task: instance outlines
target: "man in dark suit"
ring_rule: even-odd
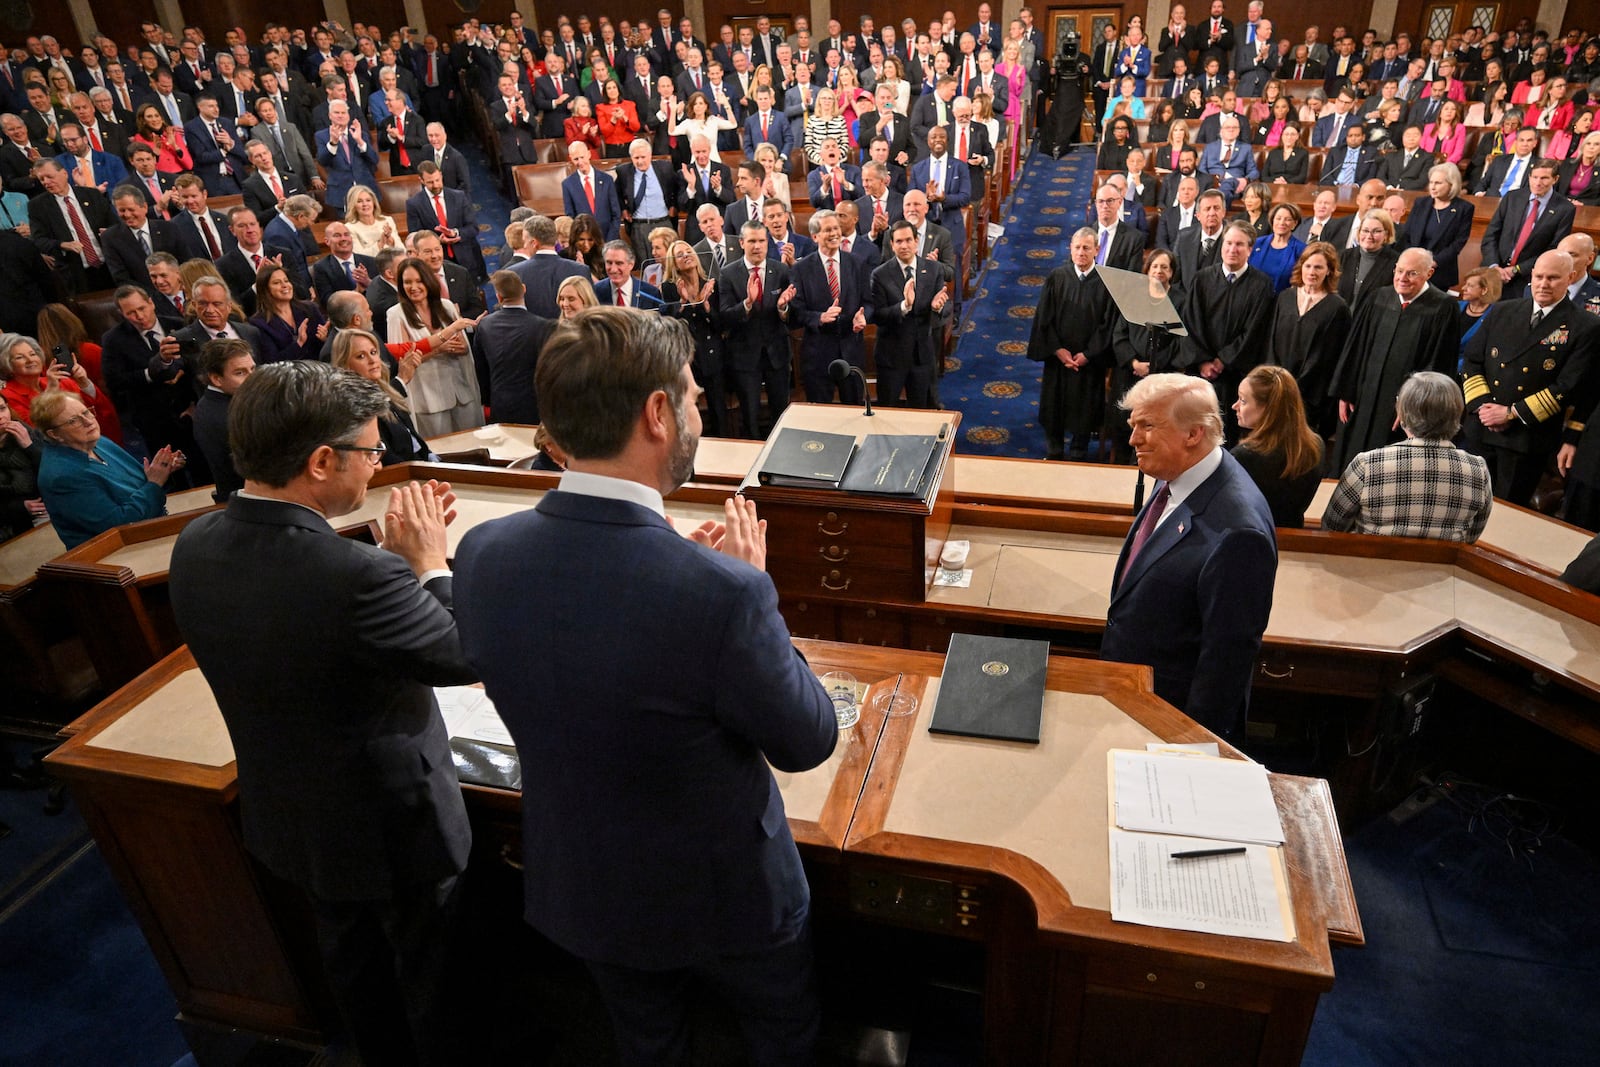
[[[34,164],[33,173],[45,190],[29,201],[29,219],[32,239],[44,254],[55,258],[58,272],[68,289],[74,293],[112,287],[99,234],[112,224],[112,212],[109,200],[98,189],[75,186],[64,168],[52,159],[43,159]]]
[[[386,338],[387,326],[387,311],[398,303],[397,281],[395,275],[399,262],[408,254],[405,250],[391,247],[380,250],[374,260],[376,269],[370,276],[369,283],[364,295],[371,313],[372,330],[381,338]]]
[[[460,150],[449,144],[447,132],[442,122],[429,122],[425,130],[428,146],[422,153],[422,158],[433,162],[440,167],[446,187],[457,190],[471,197],[470,175],[467,162]]]
[[[489,278],[497,293],[498,307],[479,322],[471,341],[473,356],[485,404],[490,408],[490,421],[498,423],[539,424],[541,420],[534,379],[539,353],[555,324],[555,319],[533,314],[525,303],[525,289],[518,274],[502,269]]]
[[[929,153],[912,166],[909,181],[910,188],[924,192],[929,202],[929,218],[949,232],[953,253],[957,262],[961,262],[965,241],[965,208],[972,200],[974,187],[970,169],[965,162],[950,155],[947,150],[949,144],[946,130],[942,127],[929,130],[927,137]]]
[[[389,147],[390,173],[396,175],[415,173],[417,165],[421,160],[426,139],[425,122],[421,115],[409,108],[404,94],[397,90],[391,90],[384,95],[388,113],[383,120],[378,132],[379,143]]]
[[[864,371],[863,332],[868,322],[871,292],[869,275],[853,257],[842,253],[840,246],[842,236],[838,216],[828,209],[813,212],[808,224],[817,251],[798,260],[793,269],[793,283],[796,293],[791,313],[801,327],[801,378],[808,403],[832,403],[836,388],[830,377],[830,365],[839,358]],[[837,387],[839,401],[848,404],[860,403],[863,398],[861,381],[853,375]]]
[[[548,319],[560,318],[555,296],[561,283],[570,277],[588,277],[588,268],[577,261],[561,256],[556,250],[557,232],[554,221],[543,215],[534,215],[524,221],[524,250],[528,257],[510,268],[522,282],[525,288],[524,301],[532,315]]]
[[[405,201],[408,232],[431,231],[440,236],[448,259],[466,268],[476,279],[486,277],[485,261],[477,235],[477,225],[471,200],[465,193],[444,186],[442,170],[431,161],[423,161],[417,169],[424,188]]]
[[[244,845],[265,867],[307,894],[334,998],[356,1050],[367,1063],[442,1063],[449,1029],[440,1012],[457,878],[467,861],[471,834],[444,727],[431,686],[475,681],[456,637],[444,534],[447,503],[433,484],[412,483],[390,492],[383,549],[336,535],[322,516],[344,514],[361,505],[377,461],[378,419],[390,402],[377,386],[314,361],[290,361],[257,370],[229,402],[234,464],[248,493],[186,528],[173,552],[170,585],[175,619],[223,713],[236,757]],[[296,442],[325,441],[306,452]]]
[[[209,209],[206,189],[201,179],[191,173],[179,176],[174,183],[174,188],[183,207],[171,220],[178,233],[180,250],[178,258],[185,260],[197,258],[217,261],[238,245],[230,230],[226,218],[221,212]]]
[[[677,205],[680,213],[686,220],[686,240],[695,245],[705,236],[700,220],[700,209],[707,205],[713,206],[720,217],[737,195],[733,173],[726,164],[712,157],[709,139],[699,136],[691,137],[691,160],[682,173],[682,181],[677,184]]]
[[[101,243],[112,278],[117,285],[136,284],[149,291],[153,288],[146,262],[147,257],[156,252],[176,253],[179,247],[177,233],[170,223],[150,217],[145,198],[135,186],[123,185],[114,190],[113,205],[121,223],[107,228],[101,236]]]
[[[1097,246],[1094,263],[1136,272],[1142,267],[1144,251],[1144,235],[1122,220],[1123,196],[1116,187],[1108,183],[1097,190],[1094,203]]]
[[[170,221],[182,212],[182,203],[175,190],[176,175],[156,170],[157,157],[149,147],[142,144],[134,144],[129,151],[129,171],[126,182],[139,189],[149,209],[160,218]]]
[[[918,189],[913,189],[902,198],[902,215],[916,227],[918,255],[932,256],[955,271],[957,262],[953,249],[950,232],[927,219],[928,203],[926,194]],[[886,232],[879,244],[885,259],[893,254]]]
[[[620,239],[607,242],[603,252],[604,267],[607,277],[594,285],[598,302],[603,305],[647,309],[659,308],[663,302],[661,291],[655,286],[631,275],[637,261],[630,245]]]
[[[1176,241],[1183,231],[1192,227],[1196,221],[1196,210],[1200,184],[1194,177],[1183,177],[1178,182],[1177,203],[1163,207],[1155,235],[1155,248],[1175,251]]]
[[[182,356],[191,373],[189,383],[197,397],[204,391],[206,384],[198,370],[200,353],[208,342],[222,338],[235,338],[245,341],[256,354],[260,352],[261,337],[257,327],[236,316],[233,310],[230,289],[216,277],[198,279],[192,288],[193,321],[175,332]]]
[[[649,255],[648,233],[658,227],[676,228],[675,208],[680,199],[679,186],[686,183],[692,174],[694,182],[699,182],[699,171],[687,163],[681,178],[666,161],[652,162],[649,143],[638,137],[629,147],[629,164],[616,168],[615,185],[622,221],[627,226],[626,235],[638,255]]]
[[[1429,172],[1434,162],[1433,154],[1420,150],[1421,131],[1417,127],[1409,126],[1402,131],[1400,148],[1383,157],[1379,175],[1388,187],[1412,191],[1426,189],[1429,178]]]
[[[1555,247],[1572,229],[1576,211],[1571,202],[1554,191],[1555,161],[1541,160],[1530,165],[1526,184],[1500,199],[1481,241],[1482,265],[1498,268],[1502,281],[1501,300],[1513,300],[1522,296],[1527,288],[1530,268],[1540,254]]]
[[[862,194],[861,173],[859,168],[841,161],[842,151],[837,141],[830,138],[822,144],[819,164],[809,172],[806,178],[810,202],[814,210],[832,210],[838,203],[853,200]]]
[[[564,122],[571,114],[571,102],[582,93],[578,79],[565,71],[565,64],[558,53],[546,56],[546,73],[534,79],[533,106],[539,117],[541,136],[545,138],[561,138],[564,134]]]
[[[1529,298],[1497,302],[1466,346],[1462,370],[1466,410],[1464,428],[1467,448],[1489,462],[1495,497],[1526,507],[1546,468],[1561,443],[1565,412],[1585,381],[1600,340],[1600,318],[1581,310],[1568,298],[1567,287],[1573,273],[1572,256],[1553,249],[1538,256],[1530,273]]]
[[[1225,215],[1225,200],[1217,190],[1208,190],[1200,194],[1195,206],[1195,224],[1181,231],[1173,243],[1176,258],[1177,280],[1186,287],[1192,284],[1201,271],[1217,263],[1220,257],[1222,232]]]
[[[936,332],[949,298],[948,283],[954,275],[942,264],[917,254],[915,226],[902,218],[889,227],[889,241],[894,254],[871,274],[873,317],[877,330],[874,360],[877,372],[877,401],[886,406],[900,405],[903,391],[905,406],[917,408],[937,407],[936,370],[939,348]]]
[[[1270,613],[1278,560],[1271,511],[1251,478],[1223,448],[1222,420],[1214,390],[1201,378],[1176,374],[1155,374],[1137,383],[1123,400],[1140,469],[1158,480],[1151,498],[1135,520],[1116,564],[1101,654],[1105,660],[1151,665],[1157,695],[1226,740],[1241,740],[1257,651]]]
[[[1358,124],[1353,124],[1345,128],[1344,143],[1328,149],[1318,184],[1327,186],[1338,185],[1346,186],[1359,185],[1377,177],[1381,161],[1376,149],[1365,143],[1365,128]]]
[[[165,445],[182,451],[192,444],[192,427],[183,415],[197,395],[181,355],[181,345],[157,318],[155,307],[146,292],[135,285],[119,286],[114,298],[121,320],[101,337],[102,371],[110,395],[122,417],[136,427],[152,457]]]
[[[537,158],[533,140],[538,129],[533,116],[533,108],[525,94],[517,87],[516,80],[508,75],[502,75],[498,81],[499,92],[488,104],[491,125],[497,134],[502,164],[505,169],[503,179],[509,187],[510,167],[536,162]]]
[[[562,181],[563,212],[568,215],[590,214],[594,216],[607,240],[615,240],[620,234],[621,208],[614,179],[611,174],[593,166],[588,145],[575,141],[568,149],[568,159],[573,171]]]
[[[726,266],[742,255],[742,249],[734,236],[725,229],[717,204],[701,204],[696,224],[703,237],[692,246],[699,258],[703,277],[714,279],[719,277]]]
[[[933,129],[947,126],[953,115],[953,102],[956,91],[956,79],[947,75],[940,78],[933,92],[921,95],[911,104],[910,125],[910,135],[916,158],[925,157],[928,151],[927,140],[929,134]]]
[[[328,298],[340,291],[354,291],[365,292],[373,278],[377,277],[376,263],[372,258],[354,253],[353,236],[344,221],[336,220],[326,226],[323,239],[329,249],[329,254],[319,259],[311,268],[311,278],[318,302],[326,308]]]
[[[437,235],[426,230],[408,236],[413,254],[422,259],[441,280],[441,289],[456,306],[461,317],[474,318],[488,309],[478,279],[463,267],[445,258],[442,243]]]
[[[717,281],[716,290],[722,322],[728,330],[728,348],[724,366],[729,382],[740,400],[744,437],[761,439],[760,404],[763,386],[774,421],[787,406],[790,383],[791,358],[786,321],[795,292],[789,267],[779,259],[768,258],[768,230],[758,221],[746,221],[739,232],[743,255],[729,264]]]
[[[255,171],[242,182],[243,202],[256,213],[258,220],[265,226],[288,198],[307,192],[297,177],[279,172],[270,147],[259,139],[248,143],[248,154]]]
[[[875,241],[883,240],[890,225],[903,217],[903,196],[890,187],[890,174],[886,164],[874,160],[865,164],[861,170],[863,193],[855,202],[858,212],[857,234]]]
[[[484,524],[467,534],[455,559],[462,593],[461,642],[524,757],[525,914],[543,935],[584,961],[608,1006],[623,1061],[688,1062],[688,1018],[700,980],[715,986],[738,1018],[752,1063],[810,1063],[820,1022],[807,932],[808,888],[769,766],[791,772],[817,766],[831,753],[838,735],[830,703],[791,641],[776,604],[755,507],[742,499],[726,504],[726,525],[710,522],[687,539],[673,532],[660,501],[688,478],[700,432],[688,330],[671,319],[600,309],[583,313],[541,353],[537,382],[544,424],[569,454],[569,474],[533,511]],[[624,594],[678,607],[642,625],[620,625],[611,611],[580,609],[507,628],[531,601],[596,604]],[[599,647],[616,650],[619,666],[598,678],[564,650]],[[583,713],[598,704],[623,710],[608,717]],[[716,841],[717,862],[705,862],[707,841]]]
[[[199,114],[184,125],[184,136],[194,164],[192,171],[204,181],[209,192],[216,195],[235,195],[241,192],[239,180],[247,171],[249,161],[244,149],[244,144],[232,122],[221,116],[215,98],[202,96],[197,105]]]

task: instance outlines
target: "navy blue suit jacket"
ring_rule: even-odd
[[[618,238],[621,219],[621,207],[613,174],[596,167],[591,167],[594,183],[595,203],[593,213],[606,239],[613,240]],[[562,182],[563,212],[570,216],[590,213],[587,196],[584,190],[581,175],[575,170]]]
[[[661,291],[655,286],[636,278],[632,281],[632,293],[629,306],[642,309],[650,309],[659,308],[663,302]],[[597,299],[601,305],[609,306],[614,304],[615,298],[612,285],[609,279],[603,279],[594,286]]]
[[[646,969],[673,968],[782,943],[800,931],[810,895],[771,768],[795,772],[818,766],[833,750],[838,731],[826,696],[790,640],[767,574],[686,539],[657,514],[635,503],[553,491],[531,511],[484,523],[466,534],[454,559],[462,647],[515,741],[522,760],[526,921],[582,959]],[[625,602],[662,606],[643,622],[619,620],[613,606]],[[530,604],[567,604],[560,613],[531,612]]]
[[[865,306],[869,323],[872,315],[869,272],[852,255],[839,254],[840,315],[831,323],[822,323],[821,316],[834,303],[820,251],[796,261],[792,279],[796,289],[791,320],[802,326],[801,357],[807,363],[828,363],[841,357],[858,366],[864,362],[863,333],[854,332],[852,325],[856,312]]]
[[[1105,660],[1147,664],[1154,669],[1156,694],[1218,735],[1236,741],[1242,736],[1255,660],[1271,608],[1278,559],[1271,512],[1259,489],[1238,462],[1224,452],[1220,467],[1172,511],[1148,539],[1126,574],[1121,573],[1131,541],[1145,512],[1136,518],[1117,561],[1101,654]]]

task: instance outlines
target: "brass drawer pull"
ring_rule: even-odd
[[[844,591],[848,589],[852,579],[845,578],[842,584],[836,585],[831,583],[839,580],[841,576],[840,570],[832,570],[820,580],[823,588],[833,591]]]
[[[841,522],[837,531],[826,529],[826,523],[840,522],[837,514],[833,512],[828,512],[823,520],[818,523],[818,532],[827,537],[836,537],[843,536],[848,529],[849,522]]]
[[[825,547],[819,547],[819,554],[826,560],[833,562],[839,562],[846,561],[850,553],[848,548],[841,549],[839,545],[830,545]]]
[[[1284,680],[1292,678],[1295,669],[1293,664],[1289,664],[1286,670],[1281,673],[1275,672],[1269,668],[1265,662],[1259,664],[1260,673],[1266,677],[1276,680]]]
[[[501,846],[499,858],[503,864],[520,872],[524,869],[524,865],[517,857],[517,851],[512,844],[506,843]]]

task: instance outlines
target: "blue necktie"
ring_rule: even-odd
[[[356,284],[353,275],[353,268],[351,262],[347,261],[343,263],[345,275],[353,288]]]
[[[1502,197],[1517,187],[1523,162],[1518,158],[1514,156],[1508,170],[1507,175],[1500,188],[1499,193]]]

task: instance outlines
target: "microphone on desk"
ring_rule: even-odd
[[[842,387],[852,374],[862,381],[865,402],[865,415],[870,417],[874,415],[864,376],[860,370],[844,359],[836,359],[830,363],[828,372],[831,380],[837,385]]]

